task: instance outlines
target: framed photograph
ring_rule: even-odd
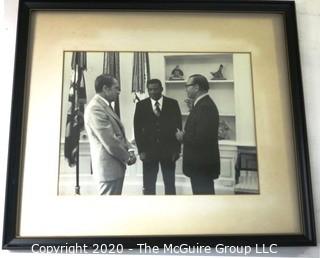
[[[11,119],[3,245],[3,249],[31,249],[50,246],[69,247],[82,246],[103,252],[114,249],[117,253],[140,248],[144,245],[169,248],[186,245],[196,248],[220,245],[248,246],[263,245],[291,246],[316,245],[315,227],[299,53],[294,1],[200,1],[188,0],[166,1],[113,1],[32,1],[20,0],[19,7],[16,55]]]

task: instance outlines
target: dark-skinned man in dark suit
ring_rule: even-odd
[[[180,149],[181,145],[175,136],[176,131],[182,127],[180,108],[177,101],[162,95],[163,88],[160,80],[156,79],[152,79],[147,82],[147,88],[149,97],[137,103],[134,118],[134,126],[135,138],[140,158],[143,163],[143,194],[150,195],[156,194],[156,182],[160,163],[164,182],[165,194],[170,195],[176,194],[175,183],[175,162],[180,156]]]
[[[218,178],[220,173],[220,158],[218,142],[219,112],[214,102],[208,94],[209,86],[208,80],[202,75],[196,74],[189,77],[186,86],[186,90],[188,97],[188,103],[192,101],[192,106],[183,131],[177,130],[176,136],[179,141],[184,144],[183,149],[183,173],[190,178],[193,194],[215,194],[214,183],[214,179]]]

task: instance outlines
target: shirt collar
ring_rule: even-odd
[[[109,106],[111,105],[111,103],[98,94],[96,95],[101,99]]]
[[[203,98],[207,96],[210,96],[208,95],[210,94],[206,93],[202,95],[197,98],[194,103],[194,106]]]
[[[163,101],[163,96],[161,96],[159,100],[156,101],[158,101],[160,110],[162,109]],[[151,98],[150,97],[152,105],[153,109],[155,106],[156,100],[155,100]]]

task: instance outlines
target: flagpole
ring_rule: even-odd
[[[75,193],[76,195],[80,195],[79,175],[79,152],[80,148],[79,141],[78,139],[77,146],[76,157],[76,176]],[[75,83],[73,89],[74,103],[73,108],[73,113],[72,111],[73,115],[75,111],[75,103],[77,98],[78,90],[78,86],[76,75],[76,71],[74,77],[75,75],[74,81]],[[80,129],[78,125],[77,128],[78,132],[77,131],[76,135],[80,135],[79,134]],[[77,126],[79,122],[78,120],[78,116],[76,116],[76,122]],[[75,65],[75,70],[78,69],[77,65]],[[75,122],[74,119],[73,122]],[[77,90],[76,88],[77,86]],[[78,72],[79,74],[79,71]]]
[[[72,72],[73,70],[73,77],[71,80],[69,90],[69,96],[68,101],[70,102],[70,106],[67,117],[65,140],[65,156],[68,161],[69,167],[76,167],[76,172],[75,184],[74,188],[75,194],[80,195],[80,172],[80,133],[84,128],[83,113],[84,115],[84,105],[87,99],[86,95],[85,80],[83,71],[86,70],[87,65],[86,62],[86,52],[82,52],[74,51],[72,54],[71,67]]]
[[[77,143],[76,160],[76,178],[75,193],[76,195],[80,195],[80,191],[79,176],[79,157],[80,147],[80,143],[79,138]],[[74,94],[73,95],[76,100],[78,94],[79,88],[78,82],[74,84],[73,90]],[[79,125],[79,115],[77,115],[76,118],[76,124]],[[75,134],[78,135],[80,134],[80,129],[78,125],[77,128],[78,132]],[[79,69],[76,64],[76,69]],[[79,74],[79,70],[78,70],[78,74]],[[74,107],[75,109],[75,104]],[[74,109],[73,112],[74,114]],[[76,81],[75,79],[74,81]],[[77,86],[77,90],[76,88]]]
[[[79,158],[80,146],[80,142],[78,142],[78,148],[77,152],[76,156],[77,154],[76,160],[77,158],[76,165],[76,178],[75,193],[76,195],[80,195],[80,191],[79,178]]]
[[[79,161],[80,143],[80,139],[78,138],[77,144],[76,159],[76,178],[75,193],[76,195],[80,195],[80,191],[79,176]],[[74,95],[76,99],[78,97],[79,90],[79,86],[77,82],[76,87],[77,85],[77,91],[74,86]],[[77,123],[77,131],[78,129],[77,135],[80,135],[79,118],[79,113],[76,117]],[[78,75],[79,73],[79,66],[78,68]],[[77,93],[77,97],[76,96]],[[79,107],[78,108],[79,110]]]

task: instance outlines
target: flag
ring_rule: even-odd
[[[104,56],[103,71],[104,74],[108,74],[111,75],[117,79],[119,83],[119,88],[120,86],[120,67],[119,52],[115,51],[107,51],[109,52],[104,52]],[[120,113],[119,98],[117,98],[115,102],[115,106],[114,109],[116,114],[120,117]]]
[[[69,108],[67,113],[67,117],[65,139],[65,146],[64,153],[65,157],[68,161],[69,166],[73,166],[76,165],[78,157],[79,145],[80,132],[84,129],[84,105],[86,104],[87,100],[85,82],[84,72],[87,68],[86,52],[81,52],[77,51],[72,53],[71,70],[72,68],[72,77],[70,83],[69,94],[68,98],[69,104]]]
[[[132,87],[132,92],[135,93],[135,100],[138,99],[136,93],[144,93],[145,91],[147,81],[150,79],[150,69],[148,52],[134,52],[133,68]]]

